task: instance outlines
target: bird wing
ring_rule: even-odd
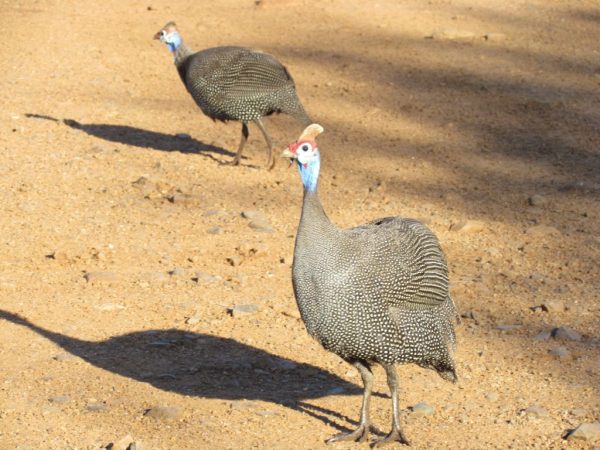
[[[258,96],[271,93],[275,90],[287,87],[294,86],[293,80],[286,68],[271,55],[241,47],[219,47],[202,51],[194,55],[193,70],[197,76],[202,77],[211,88],[232,97],[241,96],[239,97]]]
[[[445,302],[448,297],[448,271],[445,257],[436,237],[429,229],[416,220],[397,217],[387,217],[347,230],[346,234],[354,248],[352,253],[359,255],[354,264],[357,278],[367,285],[365,292],[376,292],[388,306],[406,309],[427,309],[435,307]]]

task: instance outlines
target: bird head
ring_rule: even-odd
[[[320,155],[318,146],[315,140],[316,136],[323,132],[323,127],[317,124],[311,124],[304,130],[299,139],[292,143],[282,152],[281,156],[290,159],[290,166],[296,160],[304,188],[312,192],[316,191],[320,167]]]
[[[318,146],[315,140],[316,136],[323,132],[323,127],[317,124],[312,124],[307,127],[296,141],[288,145],[288,147],[282,152],[281,156],[290,159],[290,164],[293,164],[294,160],[297,162],[300,167],[307,168],[313,162],[320,158]]]
[[[171,21],[166,24],[161,30],[154,35],[154,39],[159,40],[167,45],[171,51],[171,52],[175,52],[181,43],[181,37],[176,27],[175,23]]]

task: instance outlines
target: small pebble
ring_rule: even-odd
[[[542,310],[546,312],[552,312],[554,313],[559,312],[563,312],[565,309],[564,303],[561,300],[557,299],[551,299],[547,300],[543,303],[541,305]]]
[[[547,204],[548,202],[547,198],[543,196],[536,194],[528,198],[528,202],[530,206],[542,206]]]
[[[489,392],[485,394],[485,398],[489,401],[493,402],[497,401],[499,397],[497,393],[493,392]]]
[[[266,233],[274,233],[274,230],[271,224],[265,219],[254,219],[247,225],[251,228],[256,231]]]
[[[259,308],[256,304],[239,304],[241,305],[236,305],[229,310],[231,315],[234,317],[238,317],[247,315],[252,314],[257,312]]]
[[[220,277],[212,275],[206,272],[200,271],[196,271],[193,277],[191,279],[199,284],[207,284],[212,283],[217,281],[221,278]]]
[[[191,135],[190,135],[186,133],[176,133],[175,136],[176,137],[179,139],[187,140],[191,139]]]
[[[109,448],[111,450],[130,450],[130,446],[133,442],[133,438],[128,434],[112,444]]]
[[[175,268],[169,272],[169,276],[170,275],[174,277],[177,277],[185,275],[185,271],[183,268],[177,267]]]
[[[186,319],[185,323],[190,325],[194,325],[200,322],[201,320],[201,316],[198,314],[200,313],[195,313],[194,315]]]
[[[478,233],[485,230],[486,227],[484,221],[472,220],[466,220],[468,221],[459,222],[455,223],[450,226],[450,231],[462,233]]]
[[[549,331],[543,331],[539,333],[533,338],[533,339],[537,341],[545,341],[551,338],[551,332]]]
[[[172,420],[180,418],[182,414],[180,407],[164,406],[155,406],[145,412],[144,416],[145,416],[160,420]]]
[[[101,412],[107,410],[107,405],[103,402],[91,402],[86,405],[86,410],[90,411],[91,412]]]
[[[532,405],[525,409],[524,412],[525,414],[537,417],[548,417],[549,415],[548,411],[543,407],[538,405]]]
[[[592,423],[582,423],[567,436],[567,440],[571,441],[574,440],[580,440],[588,442],[593,442],[600,441],[600,422],[594,422]]]
[[[436,414],[434,408],[429,405],[425,402],[421,402],[411,407],[411,409],[412,413],[419,416],[428,416]]]
[[[112,311],[121,310],[126,308],[125,306],[121,304],[109,303],[105,303],[95,307],[99,310],[102,311]]]
[[[63,404],[67,403],[72,399],[68,396],[64,395],[62,396],[58,396],[50,397],[48,400],[51,402],[49,403],[59,404]]]
[[[571,355],[567,348],[563,346],[559,346],[549,350],[549,354],[554,357],[562,360],[567,358]]]
[[[118,281],[119,278],[117,274],[113,272],[88,272],[84,274],[84,277],[88,283],[93,283],[91,284],[100,283],[109,283]]]
[[[557,340],[570,341],[581,341],[582,338],[581,335],[569,327],[565,326],[561,326],[553,329],[551,333],[552,338]]]
[[[216,226],[209,228],[207,231],[208,234],[215,235],[219,235],[223,233],[223,229],[222,228],[218,226]]]

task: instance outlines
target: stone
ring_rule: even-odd
[[[420,402],[415,405],[411,407],[411,409],[412,413],[418,416],[428,416],[436,414],[434,408],[429,405],[425,402]]]
[[[267,219],[263,212],[262,212],[258,210],[245,210],[241,212],[241,216],[244,218],[251,220],[258,220],[262,219],[263,220],[267,220]]]
[[[48,399],[50,403],[57,404],[63,404],[68,403],[71,399],[69,396],[65,395],[61,396],[57,396],[51,397]]]
[[[562,312],[565,310],[565,306],[563,302],[561,300],[557,299],[550,299],[545,301],[541,305],[541,309],[546,312],[550,312],[554,313],[558,312]]]
[[[176,267],[169,272],[169,275],[175,277],[180,277],[185,275],[185,269],[178,267]]]
[[[110,303],[106,303],[95,307],[101,311],[111,311],[122,310],[126,308],[125,306],[121,304]]]
[[[186,319],[185,323],[190,325],[194,325],[200,322],[201,321],[201,317],[199,313],[195,313],[194,315]]]
[[[600,440],[600,422],[593,422],[591,423],[582,423],[576,428],[567,436],[567,440],[570,441],[576,440],[578,441],[595,442]]]
[[[207,284],[212,283],[217,281],[221,278],[220,277],[212,275],[208,273],[201,271],[196,271],[193,277],[191,279],[199,284]]]
[[[130,446],[133,442],[133,437],[132,439],[131,435],[127,434],[127,435],[115,442],[110,446],[110,450],[129,450]]]
[[[478,233],[485,230],[485,224],[483,221],[473,220],[464,221],[455,223],[450,226],[450,231],[462,233]]]
[[[236,305],[234,306],[229,310],[231,315],[234,317],[238,317],[247,315],[255,313],[259,310],[258,305],[254,304],[239,304],[241,305]]]
[[[223,229],[222,228],[218,226],[216,226],[209,228],[207,231],[208,234],[214,235],[218,235],[223,233]]]
[[[571,415],[575,417],[583,417],[587,415],[588,413],[589,412],[585,409],[581,408],[576,408],[572,410],[571,411]]]
[[[59,354],[54,356],[53,359],[57,361],[61,362],[77,358],[73,354],[67,353],[61,353]]]
[[[552,338],[556,340],[571,341],[581,341],[582,338],[581,335],[572,329],[566,326],[562,326],[553,329],[551,333]]]
[[[242,263],[242,259],[240,256],[236,255],[229,256],[231,257],[226,258],[227,263],[232,266],[238,266]]]
[[[142,441],[135,441],[131,443],[127,449],[128,450],[142,450]]]
[[[168,277],[166,273],[162,272],[146,272],[142,274],[141,273],[140,278],[141,280],[149,282],[153,282],[160,283],[168,281]]]
[[[545,330],[547,331],[542,331],[536,335],[533,339],[537,341],[545,341],[551,338],[551,331],[549,331]]]
[[[201,203],[201,196],[193,194],[179,193],[179,192],[171,195],[166,198],[172,203],[182,205],[197,205]]]
[[[192,136],[186,133],[176,133],[175,136],[176,138],[184,140],[190,140]]]
[[[541,195],[535,194],[528,198],[528,204],[535,207],[542,206],[548,204],[548,199],[545,197]]]
[[[105,283],[110,283],[118,281],[119,277],[116,273],[107,271],[100,271],[96,272],[88,272],[84,274],[84,277],[88,283],[95,284],[100,283],[98,284]]]
[[[523,411],[525,414],[537,417],[548,417],[549,415],[548,411],[543,407],[538,405],[532,405],[527,408]]]
[[[497,401],[499,397],[497,393],[493,392],[489,392],[485,394],[485,398],[489,401],[493,402]]]
[[[466,30],[462,30],[451,28],[447,28],[449,29],[444,29],[433,32],[428,38],[439,40],[464,40],[468,41],[473,40],[478,36],[474,32]]]
[[[255,219],[251,221],[250,221],[248,225],[251,228],[256,231],[266,233],[274,233],[274,230],[271,224],[265,219]]]
[[[170,420],[175,420],[180,418],[182,414],[180,407],[168,406],[156,406],[151,408],[145,412],[144,416],[150,417],[159,420],[167,421]]]
[[[107,406],[106,403],[102,402],[92,401],[94,402],[89,402],[86,406],[86,410],[92,412],[101,412],[107,410]]]
[[[570,353],[567,348],[563,346],[559,346],[549,350],[549,354],[554,357],[561,360],[566,359],[570,357]]]

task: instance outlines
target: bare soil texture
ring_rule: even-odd
[[[175,20],[192,49],[239,44],[273,53],[290,69],[309,114],[327,130],[319,140],[323,157],[320,195],[332,220],[344,228],[394,214],[422,219],[439,237],[449,261],[453,294],[464,318],[458,329],[458,384],[445,383],[434,372],[400,365],[402,424],[415,449],[591,448],[594,441],[564,439],[579,424],[600,421],[600,4],[596,1],[487,1],[232,0],[114,1],[2,1],[0,21],[5,36],[0,55],[0,442],[1,449],[100,449],[119,441],[123,449],[133,440],[144,449],[324,449],[326,437],[357,425],[361,390],[359,373],[308,337],[295,305],[290,271],[302,194],[298,173],[282,159],[271,173],[262,169],[266,155],[261,133],[253,126],[242,166],[223,166],[238,145],[240,124],[215,123],[203,116],[183,87],[166,48],[151,37],[167,20]],[[390,406],[383,370],[377,369],[372,415],[375,437],[390,430]],[[279,116],[265,119],[279,149],[296,138],[301,130],[291,118]],[[273,227],[271,233],[253,229],[242,211],[259,210]],[[564,325],[576,333],[561,339],[544,333]],[[421,416],[410,408],[425,401],[435,413]],[[367,444],[340,443],[329,448],[367,448]]]

